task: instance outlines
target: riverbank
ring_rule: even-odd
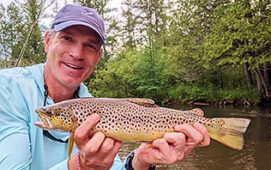
[[[219,106],[224,105],[243,106],[248,106],[246,107],[255,106],[259,105],[257,101],[249,100],[237,101],[239,100],[229,100],[213,101],[192,101],[184,102],[184,103],[176,101],[177,100],[173,100],[165,103],[167,105],[179,105],[184,104],[192,106],[204,106],[215,105]]]
[[[171,104],[175,105],[176,104],[182,104],[200,106],[200,105],[204,106],[209,105],[223,105],[246,106],[251,106],[262,105],[265,103],[260,103],[260,97],[257,91],[253,89],[216,89],[208,87],[204,87],[192,85],[181,85],[183,86],[179,86],[172,88],[171,87],[168,91],[168,95],[163,103],[171,105]]]

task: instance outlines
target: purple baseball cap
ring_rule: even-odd
[[[76,25],[81,25],[89,27],[97,33],[101,39],[104,44],[105,40],[105,31],[103,18],[97,13],[97,11],[91,8],[82,6],[69,4],[69,5],[64,6],[57,14],[55,18],[51,27],[51,29],[53,29],[56,31],[60,31],[68,27]]]

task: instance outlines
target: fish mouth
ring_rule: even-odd
[[[49,117],[52,116],[47,114],[45,109],[41,108],[36,109],[35,111],[41,119],[43,121],[38,121],[34,122],[35,125],[42,128],[53,128],[52,124],[51,123]]]
[[[35,125],[43,129],[49,128],[43,123],[45,122],[42,121],[35,121],[34,124]]]

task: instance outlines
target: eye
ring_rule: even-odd
[[[68,36],[64,36],[61,38],[68,41],[72,41],[72,37]]]
[[[87,43],[86,46],[91,49],[97,51],[98,51],[97,45],[93,43]]]
[[[86,45],[90,48],[94,48],[95,50],[95,48],[96,47],[91,44]]]

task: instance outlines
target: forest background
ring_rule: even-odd
[[[74,0],[73,4],[79,4],[95,8],[105,19],[107,33],[103,56],[93,74],[84,82],[95,97],[139,97],[150,98],[159,103],[219,103],[244,104],[249,105],[255,103],[262,105],[271,103],[271,0],[265,0],[126,0],[121,3],[120,12],[116,14],[116,9],[110,5],[110,0]],[[43,49],[43,35],[51,23],[42,23],[48,18],[52,18],[60,8],[58,1],[42,0],[23,0],[19,1],[12,1],[8,6],[0,5],[0,69],[37,64],[46,61],[46,55]],[[45,12],[49,7],[54,12],[50,14]]]

